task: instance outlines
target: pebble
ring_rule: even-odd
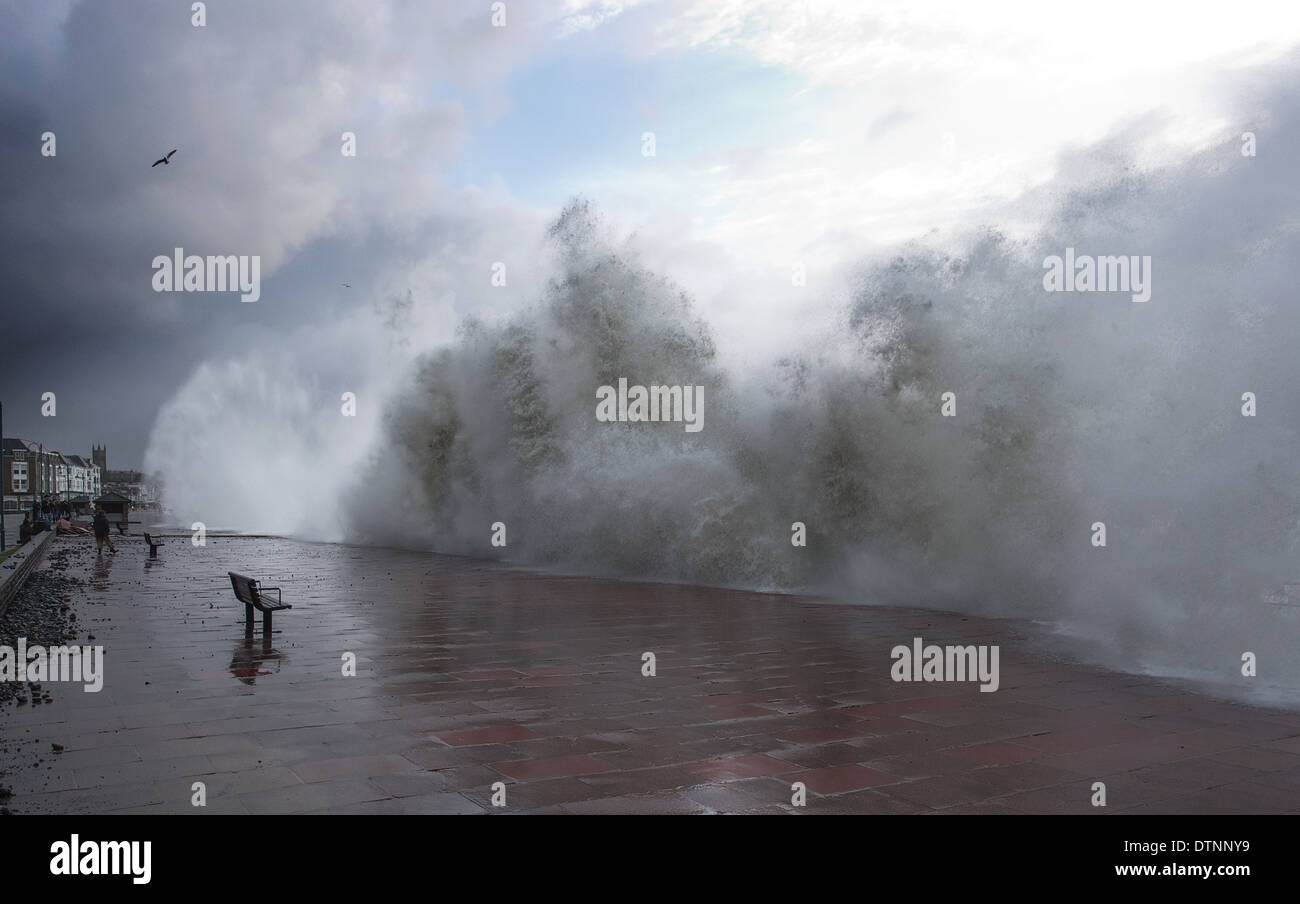
[[[76,613],[69,613],[65,600],[82,591],[84,582],[78,578],[65,575],[70,559],[78,554],[75,549],[54,549],[47,554],[47,565],[32,573],[0,621],[0,644],[14,648],[18,637],[25,637],[28,645],[57,646],[74,642],[76,633],[71,623]],[[43,692],[39,683],[0,682],[0,706],[13,701],[19,705],[49,703],[53,699],[48,692]]]

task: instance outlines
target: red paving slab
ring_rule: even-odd
[[[930,611],[836,605],[786,595],[533,574],[473,560],[267,539],[210,537],[206,547],[169,543],[153,561],[136,537],[122,540],[117,555],[96,561],[91,541],[59,538],[85,588],[72,602],[80,627],[106,649],[105,687],[99,695],[47,681],[53,703],[0,708],[0,782],[14,789],[8,806],[17,813],[191,813],[192,782],[206,782],[210,813],[763,813],[767,814],[1090,813],[1093,781],[1107,783],[1109,813],[1300,813],[1300,713],[1207,697],[1174,683],[1062,661],[1058,647],[1027,625]],[[943,643],[998,643],[1003,665],[999,692],[985,695],[976,684],[892,682],[890,650],[917,635]],[[225,572],[251,573],[281,587],[294,608],[278,617],[271,644],[247,638]],[[657,676],[642,676],[641,652],[656,652]],[[792,806],[793,781],[809,790],[807,807]],[[507,787],[507,806],[493,807],[493,785]],[[340,669],[345,652],[357,657],[355,677]]]
[[[573,666],[556,666],[552,667],[525,669],[521,670],[527,675],[534,678],[541,677],[554,677],[575,676],[581,674],[581,669]]]
[[[613,770],[613,766],[593,757],[584,755],[570,755],[494,764],[494,768],[511,777],[525,781],[552,778],[587,775]]]
[[[732,757],[687,765],[686,769],[692,773],[713,781],[725,781],[784,774],[796,768],[788,762],[762,755]]]
[[[995,765],[1019,763],[1038,758],[1038,753],[1030,748],[1003,742],[993,742],[952,749],[948,752],[950,756],[971,761],[985,765]]]
[[[784,733],[781,737],[786,740],[802,744],[817,744],[847,740],[857,737],[866,736],[872,734],[869,730],[861,727],[857,730],[829,727],[817,727],[815,728],[801,729]]]
[[[898,781],[896,777],[864,766],[848,764],[793,773],[786,776],[791,782],[803,782],[809,790],[826,795],[869,788],[880,785],[894,784]]]
[[[469,746],[537,738],[539,736],[523,725],[507,725],[447,732],[440,733],[437,737],[448,745],[455,746]]]

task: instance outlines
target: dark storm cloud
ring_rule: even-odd
[[[107,442],[117,466],[138,465],[156,407],[202,360],[259,345],[268,349],[299,324],[342,316],[365,303],[363,276],[383,270],[386,255],[400,256],[477,229],[438,177],[439,167],[454,160],[472,127],[472,104],[499,105],[501,81],[536,36],[521,8],[508,29],[492,29],[484,3],[208,3],[206,27],[193,27],[189,3],[43,3],[0,3],[6,46],[0,69],[0,277],[4,322],[0,343],[0,400],[5,403],[5,432],[85,453],[91,442]],[[155,293],[151,260],[178,247],[188,254],[257,255],[261,258],[261,301],[243,305],[236,294]],[[39,397],[44,390],[59,393],[58,418],[39,417]],[[357,134],[358,155],[348,159],[339,152],[344,130]],[[41,135],[48,130],[56,135],[57,157],[41,156]],[[149,165],[175,147],[168,166]],[[351,296],[338,287],[341,281],[359,287]]]

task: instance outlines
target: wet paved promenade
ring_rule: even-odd
[[[133,536],[94,570],[93,541],[59,539],[85,547],[89,592],[73,603],[81,624],[106,648],[105,689],[93,695],[75,685],[46,683],[55,702],[0,709],[0,764],[16,813],[610,813],[1300,813],[1300,714],[1208,699],[1170,684],[1042,659],[1015,625],[939,613],[800,603],[796,598],[687,587],[543,576],[428,555],[270,540],[210,538],[205,549],[171,538],[152,562],[141,539]],[[889,650],[920,635],[929,643],[998,644],[1002,687],[982,694],[977,683],[893,683]],[[294,609],[277,614],[271,652],[244,637],[243,610],[230,593],[229,569],[281,586]],[[195,781],[206,784],[207,810],[190,805]],[[807,807],[790,805],[794,781],[807,786]],[[656,654],[657,676],[642,677],[644,652]],[[1096,781],[1106,784],[1107,807],[1091,806]],[[506,785],[506,807],[490,805],[496,782]],[[343,656],[356,654],[356,677],[343,676]]]

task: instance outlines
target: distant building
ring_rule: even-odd
[[[0,443],[0,480],[2,480],[3,510],[9,512],[31,509],[31,496],[35,474],[34,464],[27,442],[14,438],[4,438]]]
[[[0,493],[3,497],[3,510],[7,512],[32,511],[34,500],[49,496],[61,501],[67,501],[76,496],[85,495],[89,500],[103,493],[102,470],[99,465],[80,456],[62,454],[54,450],[45,450],[41,444],[18,438],[3,438],[0,442]]]
[[[160,483],[143,472],[130,470],[109,470],[106,466],[106,446],[93,446],[92,451],[92,460],[101,468],[103,490],[117,493],[129,499],[134,509],[158,508],[161,500]]]
[[[92,497],[98,495],[95,485],[95,476],[92,472],[93,465],[84,458],[77,455],[65,455],[64,457],[69,463],[70,470],[69,491],[75,495],[86,494]]]
[[[57,452],[44,450],[40,444],[17,438],[3,438],[0,442],[0,488],[3,494],[3,510],[7,512],[30,511],[36,498],[57,494],[58,468],[62,458]]]
[[[84,492],[85,473],[83,468],[74,461],[72,456],[60,454],[60,460],[64,476],[64,487],[63,491],[69,498]]]
[[[60,500],[66,501],[69,496],[68,469],[68,463],[65,457],[58,453],[54,453],[56,457],[54,465],[55,475],[55,491]]]
[[[143,472],[115,470],[105,472],[103,483],[105,491],[112,491],[128,497],[135,508],[155,507],[161,500],[157,483],[148,479]]]

